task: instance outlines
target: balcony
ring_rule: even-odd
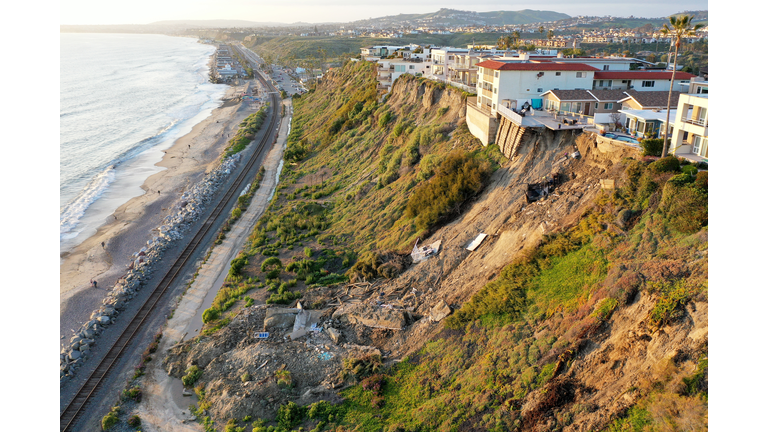
[[[707,125],[706,123],[707,123],[705,119],[691,118],[687,118],[683,120],[684,122],[690,124],[703,127]]]

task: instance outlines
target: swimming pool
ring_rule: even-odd
[[[635,144],[639,144],[639,141],[631,137],[621,135],[617,135],[612,133],[607,133],[604,135],[607,139],[608,138],[620,141],[627,142]]]

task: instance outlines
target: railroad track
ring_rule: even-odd
[[[259,142],[252,156],[220,201],[175,262],[126,327],[94,370],[89,376],[69,403],[60,414],[60,423],[61,431],[71,431],[86,410],[97,391],[102,388],[104,383],[121,358],[129,352],[128,348],[131,343],[144,328],[145,323],[150,319],[164,295],[182,275],[182,270],[192,258],[206,237],[215,226],[214,222],[232,203],[232,199],[245,185],[251,171],[264,147],[276,140],[275,130],[280,120],[278,95],[273,93],[271,99],[273,109],[270,122],[263,137]],[[257,77],[265,87],[274,89],[259,72]]]

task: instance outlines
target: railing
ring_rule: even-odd
[[[519,125],[522,125],[523,120],[522,116],[518,114],[509,108],[503,105],[497,105],[497,112],[503,116],[514,122]]]
[[[692,118],[688,118],[684,120],[683,119],[684,123],[687,123],[699,126],[706,126],[706,122],[705,119],[698,119]]]

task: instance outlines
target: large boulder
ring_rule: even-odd
[[[436,322],[440,321],[446,317],[451,314],[452,311],[450,307],[444,300],[440,300],[431,310],[429,315],[431,320]]]

